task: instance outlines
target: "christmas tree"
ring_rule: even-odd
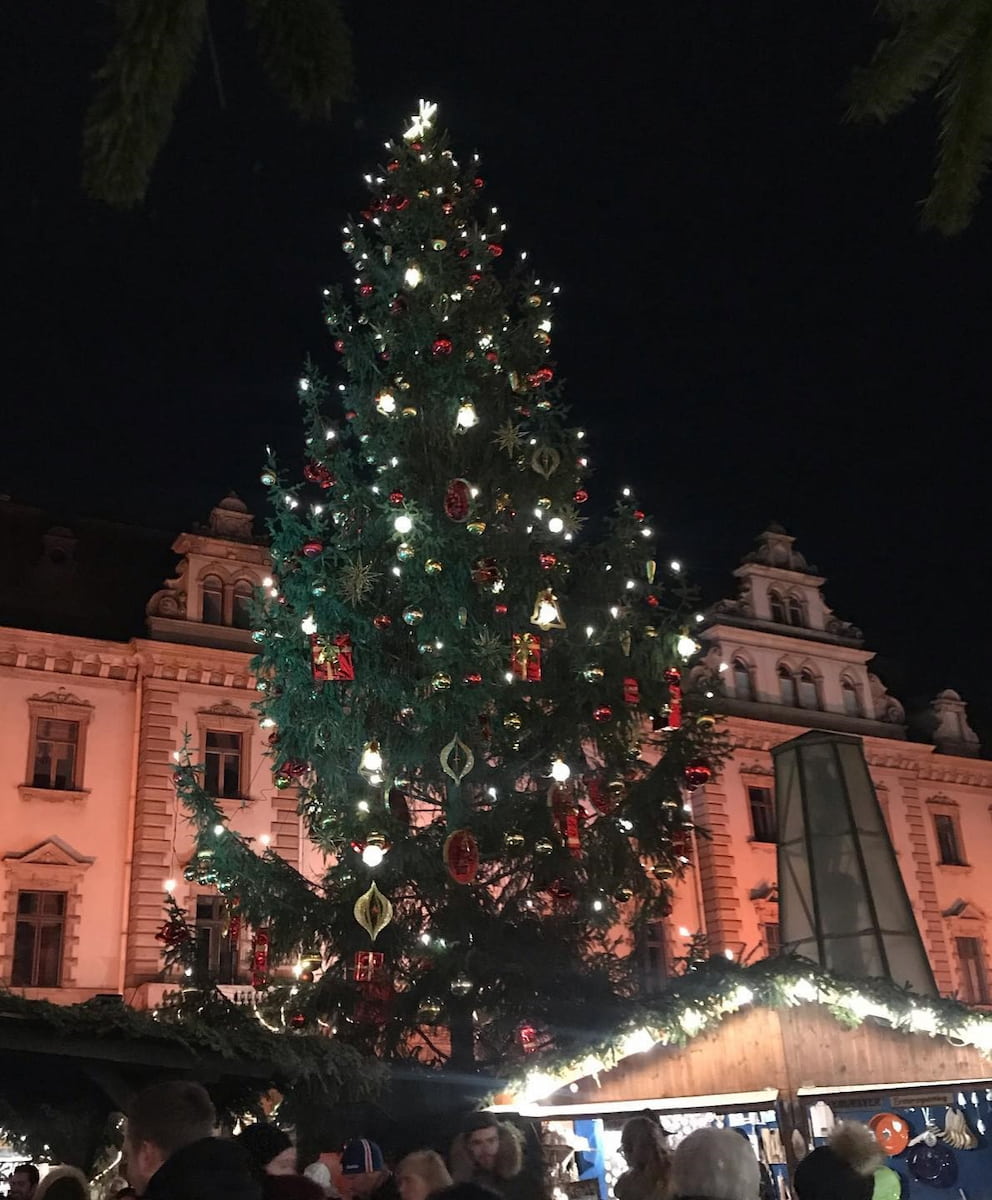
[[[182,761],[177,780],[199,836],[190,877],[217,884],[256,935],[257,985],[269,984],[269,966],[299,954],[298,982],[268,991],[268,1005],[302,1028],[316,1023],[383,1055],[482,1067],[565,1043],[613,1020],[636,987],[636,957],[629,953],[642,927],[666,914],[671,883],[689,862],[691,842],[684,791],[705,781],[719,753],[704,698],[692,693],[684,668],[697,649],[680,564],[657,564],[649,520],[626,489],[597,539],[584,534],[589,468],[582,431],[568,424],[550,351],[556,289],[534,276],[524,253],[510,267],[504,225],[489,196],[477,159],[460,165],[424,102],[401,140],[391,142],[361,218],[345,225],[343,247],[354,268],[354,297],[327,292],[326,318],[343,366],[337,392],[311,367],[299,384],[307,431],[303,471],[288,479],[272,460],[262,475],[272,492],[272,572],[255,633],[261,724],[269,733],[276,787],[296,789],[308,835],[325,857],[320,879],[305,879],[271,851],[261,853],[230,829],[191,758]]]

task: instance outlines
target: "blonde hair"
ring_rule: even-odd
[[[428,1186],[428,1195],[452,1185],[452,1179],[442,1157],[435,1150],[425,1149],[408,1154],[399,1164],[396,1170],[397,1176],[407,1173],[416,1175],[423,1179]]]

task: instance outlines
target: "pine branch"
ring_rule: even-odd
[[[942,74],[972,36],[979,13],[989,0],[930,0],[924,5],[907,5],[902,24],[894,36],[883,40],[877,48],[869,67],[856,71],[851,85],[848,118],[856,120],[874,118],[883,123],[902,110],[917,96],[935,85]]]
[[[334,105],[348,98],[352,88],[353,72],[350,34],[337,0],[247,0],[249,24],[256,32],[261,63],[270,82],[295,112],[308,119],[328,119]]]
[[[205,0],[117,0],[118,37],[105,63],[96,74],[97,90],[85,116],[83,140],[83,185],[89,196],[121,209],[132,208],[144,199],[154,164],[171,130],[179,96],[190,77],[203,41],[205,17]]]
[[[968,224],[980,198],[982,181],[987,173],[992,155],[992,6],[989,6],[959,60],[950,72],[937,94],[942,113],[939,156],[931,191],[924,205],[922,219],[924,225],[951,236],[962,231]]]

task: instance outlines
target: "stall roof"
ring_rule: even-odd
[[[925,1079],[892,1083],[882,1082],[852,1085],[805,1086],[797,1088],[797,1095],[801,1097],[814,1096],[823,1097],[839,1095],[903,1091],[908,1090],[916,1091],[928,1088],[947,1087],[988,1087],[992,1082],[988,1075],[977,1078],[939,1079]]]
[[[496,1104],[489,1106],[488,1111],[509,1113],[532,1118],[569,1118],[628,1112],[640,1112],[646,1109],[663,1112],[707,1111],[721,1109],[747,1110],[773,1107],[780,1096],[777,1089],[768,1088],[757,1091],[674,1097],[650,1097],[633,1100],[605,1100],[600,1103],[552,1104]]]

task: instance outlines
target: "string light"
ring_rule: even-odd
[[[566,762],[557,756],[551,763],[550,773],[551,778],[557,782],[562,783],[566,782],[571,776],[571,770]]]
[[[463,432],[477,424],[479,419],[473,402],[466,401],[461,403],[457,411],[455,424],[458,431]]]

